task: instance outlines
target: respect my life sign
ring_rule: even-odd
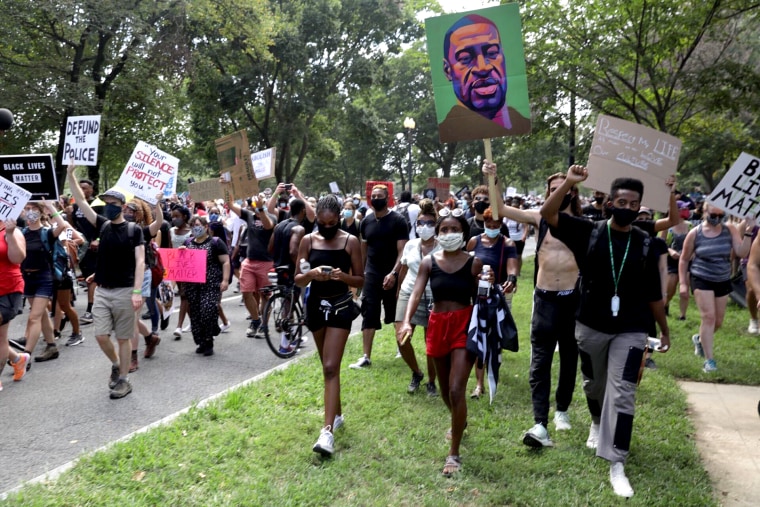
[[[757,219],[760,215],[760,159],[747,153],[741,154],[708,198],[708,201],[728,214],[743,218],[750,218]]]
[[[165,270],[164,279],[181,282],[206,283],[206,264],[207,254],[206,250],[187,249],[159,248],[158,251],[162,261]]]
[[[159,191],[165,194],[173,192],[173,185],[176,189],[176,181],[179,159],[161,150],[142,141],[139,141],[118,181],[116,186],[131,192],[136,196],[152,204],[156,203],[155,195]]]
[[[96,166],[98,157],[98,148],[101,119],[101,115],[90,115],[88,116],[72,116],[67,118],[66,123],[64,147],[62,160],[67,161],[72,161],[78,165],[89,166]]]

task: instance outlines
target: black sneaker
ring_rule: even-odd
[[[151,318],[150,312],[148,311],[141,315],[141,320],[147,320]]]
[[[78,334],[72,334],[67,341],[65,345],[68,346],[75,346],[81,344],[84,340],[84,336],[80,333]]]
[[[80,325],[83,325],[92,324],[94,320],[93,314],[92,313],[88,311],[83,314],[79,319],[80,321]]]
[[[437,397],[438,395],[437,389],[435,383],[431,382],[426,384],[427,395],[430,397]]]
[[[122,398],[126,396],[132,392],[132,387],[129,381],[125,379],[119,379],[115,385],[112,389],[110,393],[110,399],[118,399]]]
[[[160,326],[160,330],[165,330],[168,328],[169,324],[170,316],[168,316],[164,318],[161,318]]]
[[[424,377],[423,373],[413,373],[411,381],[408,387],[408,392],[411,394],[417,391]]]

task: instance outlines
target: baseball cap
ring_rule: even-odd
[[[111,197],[119,200],[123,204],[126,202],[124,194],[116,190],[112,189],[110,189],[104,193],[99,195],[99,197],[102,201],[104,197]]]
[[[651,217],[653,216],[653,214],[652,210],[646,207],[641,207],[639,210],[638,214],[641,215],[641,214],[645,214]]]

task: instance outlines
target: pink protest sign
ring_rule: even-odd
[[[206,262],[207,254],[206,250],[159,248],[158,250],[165,269],[164,279],[181,282],[206,283]]]

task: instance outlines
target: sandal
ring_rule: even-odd
[[[481,397],[483,390],[481,386],[476,386],[476,387],[471,394],[471,399],[478,399]]]
[[[445,465],[441,474],[445,477],[452,477],[456,473],[460,472],[462,467],[461,460],[459,456],[453,455],[449,455],[446,459]]]

